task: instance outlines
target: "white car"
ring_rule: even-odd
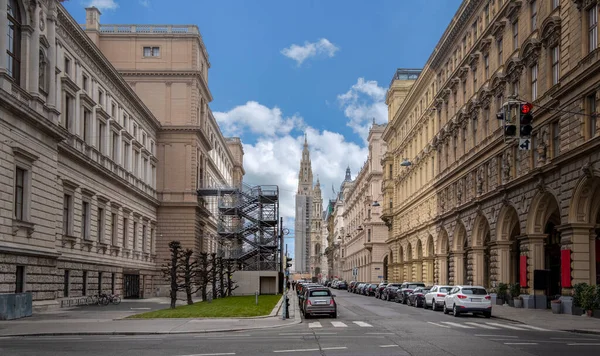
[[[480,286],[454,286],[450,292],[444,297],[443,311],[446,314],[452,311],[454,316],[457,317],[464,313],[482,313],[486,318],[490,318],[492,310],[491,298],[484,287]]]
[[[439,310],[443,307],[446,294],[453,288],[452,286],[442,285],[434,285],[426,295],[425,293],[425,303],[424,308],[428,308],[431,307],[433,311]]]

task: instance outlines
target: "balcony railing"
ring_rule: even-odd
[[[154,34],[192,34],[199,35],[199,30],[196,25],[122,25],[124,24],[116,25],[104,24],[100,26],[100,32],[103,33],[126,34],[131,33]],[[83,24],[80,27],[85,30],[87,25]]]

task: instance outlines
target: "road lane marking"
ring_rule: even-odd
[[[326,348],[321,348],[321,350],[340,350],[347,349],[347,347],[324,347]]]
[[[306,333],[279,333],[280,336],[288,336],[305,335],[312,335],[313,333],[308,332]]]
[[[395,347],[399,347],[399,345],[395,345],[396,344],[392,345],[380,345],[381,348],[388,348]]]
[[[552,340],[565,340],[582,341],[597,341],[600,339],[596,338],[549,338]]]
[[[514,343],[503,343],[506,345],[538,345],[538,343],[534,343],[520,342],[516,342]]]
[[[322,326],[323,325],[319,322],[313,322],[308,324],[309,328],[321,328]]]
[[[373,326],[365,322],[359,321],[354,321],[352,322],[361,327],[371,327]]]
[[[519,325],[519,327],[522,327],[538,331],[550,331],[552,330],[545,329],[543,328],[530,325],[526,325],[522,324],[524,325]]]
[[[468,322],[464,323],[466,324],[478,327],[485,329],[497,330],[498,328],[490,326],[483,324],[476,323],[472,322]]]
[[[432,322],[427,322],[433,325],[445,328],[450,328],[449,326],[443,325],[438,323]]]
[[[130,310],[150,310],[153,308],[147,308],[142,307],[138,308],[130,308]]]
[[[474,327],[464,325],[459,323],[449,322],[443,322],[441,323],[447,324],[451,326],[459,327],[460,328],[471,329]]]
[[[179,355],[182,356],[222,356],[229,355],[233,355],[237,354],[233,352],[231,353],[211,353],[197,354],[183,355]]]
[[[600,343],[572,343],[570,344],[566,344],[569,346],[600,346]]]
[[[473,336],[480,337],[495,337],[512,338],[518,338],[518,336],[507,336],[503,335],[489,334],[476,334]]]
[[[518,330],[523,331],[527,329],[523,329],[523,328],[510,325],[497,323],[492,323],[488,322],[486,324],[503,328],[505,328],[514,330]]]
[[[346,327],[348,326],[344,323],[339,321],[333,321],[331,322],[334,327]]]
[[[46,341],[55,341],[74,340],[82,340],[82,338],[80,337],[58,337],[48,338],[38,337],[40,338],[31,339],[31,341],[37,341],[35,340]]]
[[[276,350],[272,352],[276,353],[280,353],[295,352],[306,352],[315,351],[319,351],[319,349],[318,348],[314,348],[312,349],[302,349],[284,350]]]
[[[375,332],[368,332],[370,333],[365,333],[365,335],[396,335],[395,333],[387,332],[373,333]]]

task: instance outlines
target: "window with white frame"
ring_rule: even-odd
[[[15,172],[14,195],[14,217],[18,220],[25,221],[27,217],[27,200],[28,186],[27,184],[29,171],[23,167],[17,166]]]
[[[552,84],[554,85],[558,84],[559,80],[560,72],[560,50],[558,45],[551,48],[551,57],[552,79]]]
[[[73,192],[68,192],[64,194],[63,205],[63,234],[69,236],[73,235]]]
[[[531,67],[531,94],[532,100],[536,100],[538,96],[538,65],[537,63]]]
[[[146,57],[159,57],[160,55],[160,48],[158,47],[147,46],[143,47],[143,56]]]
[[[497,48],[498,62],[498,66],[502,65],[504,61],[503,60],[503,40],[501,37],[497,42]]]
[[[82,132],[82,136],[85,142],[89,144],[91,143],[91,129],[90,124],[91,126],[91,113],[88,109],[84,109],[83,112],[83,119]]]
[[[538,1],[534,0],[530,2],[531,23],[531,31],[534,31],[537,27],[537,2]]]
[[[588,40],[589,52],[593,51],[597,48],[598,44],[598,32],[597,28],[598,22],[597,13],[598,15],[598,7],[599,6],[595,5],[588,10]]]
[[[516,50],[519,46],[519,36],[518,25],[519,27],[518,21],[515,21],[512,25],[513,43],[513,50]]]

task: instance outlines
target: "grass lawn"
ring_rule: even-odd
[[[258,305],[255,304],[255,295],[249,296],[235,296],[217,299],[213,300],[212,303],[204,302],[198,302],[192,305],[179,306],[175,309],[163,309],[130,316],[127,318],[140,318],[144,319],[159,318],[215,318],[238,317],[249,317],[269,315],[277,303],[281,299],[281,295],[260,295],[258,298]]]

